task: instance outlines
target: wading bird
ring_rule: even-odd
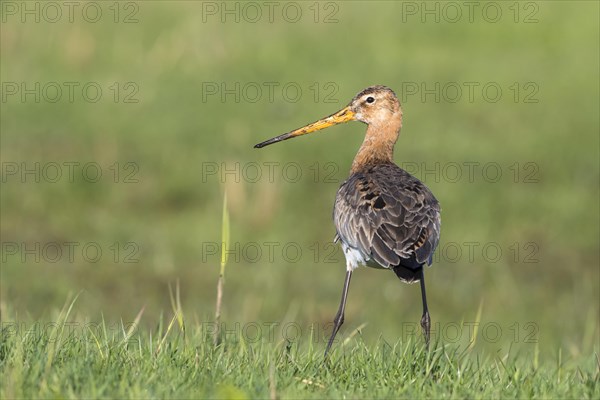
[[[300,128],[257,144],[254,148],[261,148],[268,145],[350,121],[360,121],[368,125],[365,138],[352,164],[350,175],[337,192],[333,214],[337,234],[335,240],[340,241],[345,256],[347,268],[340,305],[334,320],[334,327],[325,352],[326,357],[336,335],[344,321],[344,314],[352,271],[360,265],[393,270],[400,280],[407,283],[420,282],[423,308],[421,323],[427,347],[429,345],[430,329],[430,318],[427,305],[423,270],[425,265],[430,265],[440,236],[440,206],[433,194],[423,183],[393,163],[393,150],[402,126],[402,110],[398,98],[390,88],[383,86],[372,86],[358,93],[348,105],[336,113]]]

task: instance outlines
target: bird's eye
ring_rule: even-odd
[[[366,102],[370,104],[373,103],[374,103],[375,100],[374,97],[370,96],[368,98],[367,96]]]

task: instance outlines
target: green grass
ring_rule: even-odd
[[[600,394],[600,361],[597,353],[583,356],[577,363],[564,358],[559,348],[553,361],[540,361],[538,352],[520,353],[510,350],[484,355],[467,348],[437,341],[428,351],[420,339],[389,343],[381,339],[374,345],[366,345],[356,331],[337,343],[329,359],[323,359],[324,343],[308,337],[287,340],[279,331],[260,336],[236,330],[226,333],[218,346],[213,345],[213,325],[189,324],[178,311],[172,319],[162,319],[153,330],[139,330],[136,324],[115,326],[73,320],[70,316],[72,304],[56,316],[55,322],[17,330],[14,324],[4,322],[0,347],[0,395],[4,398],[317,398],[566,398],[597,399]]]

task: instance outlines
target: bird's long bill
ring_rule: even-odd
[[[329,116],[307,125],[303,127],[267,140],[255,145],[254,148],[261,148],[271,144],[320,130],[324,129],[331,126],[355,120],[355,114],[349,106]]]

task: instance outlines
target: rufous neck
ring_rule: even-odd
[[[393,163],[393,158],[394,146],[398,138],[402,123],[400,117],[395,121],[387,121],[382,124],[371,124],[368,126],[365,138],[352,164],[351,173],[355,173],[364,169],[371,165],[386,163]]]

